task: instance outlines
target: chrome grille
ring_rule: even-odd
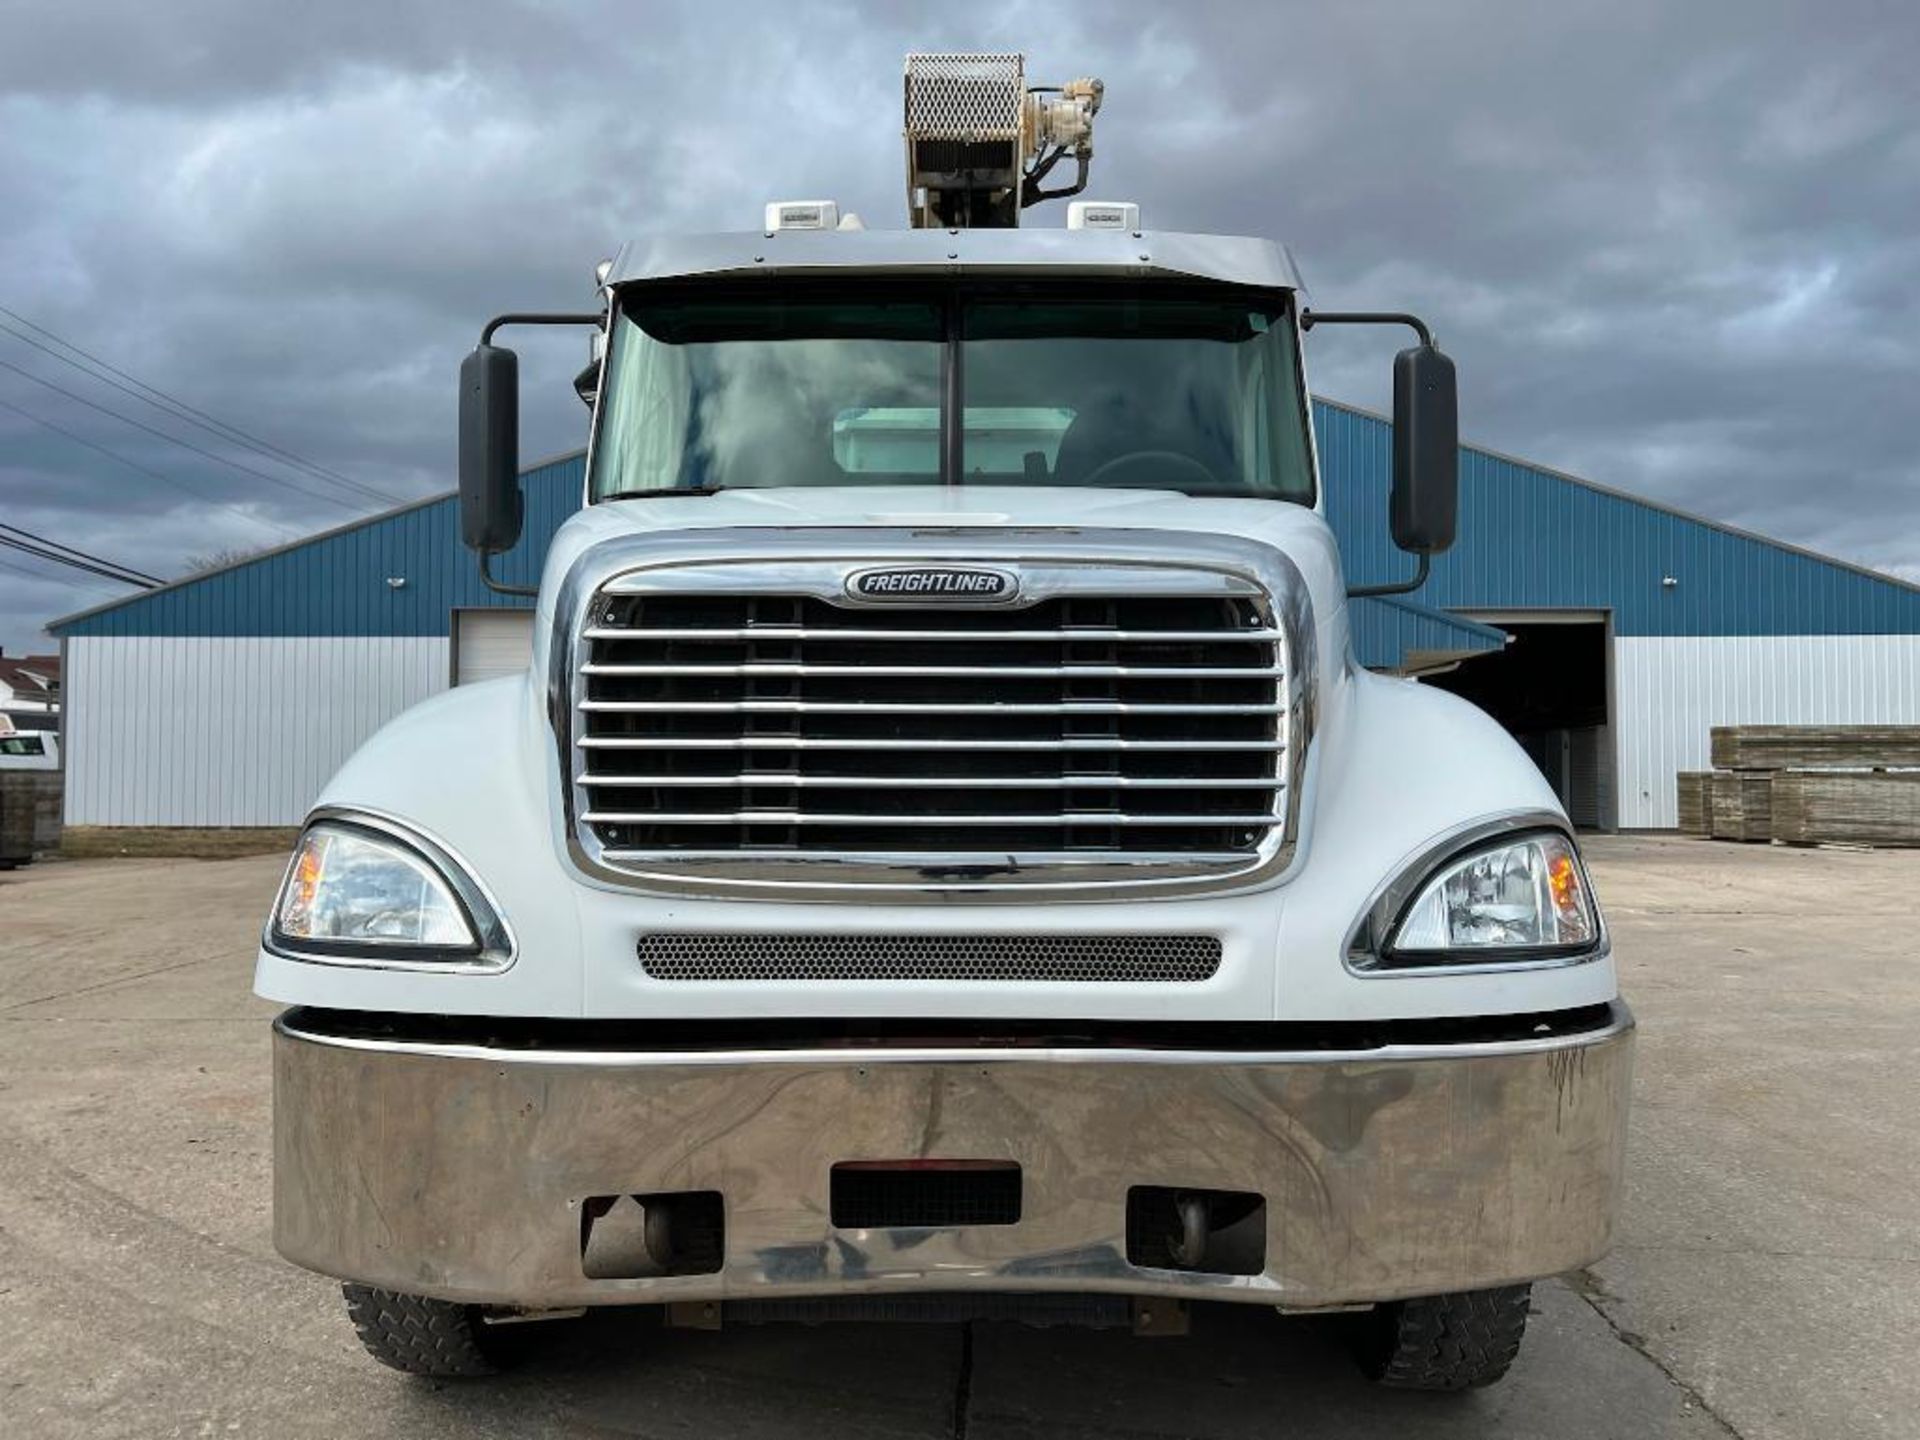
[[[606,871],[685,884],[937,889],[975,894],[1024,886],[1228,880],[1264,872],[1285,851],[1302,696],[1288,653],[1300,622],[1269,587],[1216,569],[1039,561],[1005,568],[1023,584],[1018,600],[855,603],[845,586],[861,567],[833,562],[740,562],[674,564],[609,579],[578,604],[570,670],[572,809],[583,858]]]
[[[644,972],[654,979],[670,981],[861,981],[873,980],[1193,983],[1212,978],[1221,964],[1222,944],[1218,937],[1185,935],[825,935],[665,933],[642,936],[637,949]]]

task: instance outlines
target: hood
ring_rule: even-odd
[[[549,589],[584,550],[608,538],[680,529],[738,527],[869,527],[909,529],[987,528],[1064,530],[1134,528],[1227,534],[1262,541],[1286,552],[1305,575],[1319,609],[1323,587],[1339,585],[1339,564],[1331,532],[1318,512],[1290,502],[1185,495],[1174,491],[1023,486],[799,487],[731,490],[712,495],[668,496],[590,504],[561,527],[549,554],[546,580]]]

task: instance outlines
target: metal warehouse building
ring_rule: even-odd
[[[1355,602],[1354,631],[1363,664],[1420,676],[1479,702],[1520,737],[1581,824],[1638,828],[1676,825],[1675,773],[1706,767],[1709,726],[1736,723],[1920,723],[1920,588],[1474,447],[1462,447],[1460,538],[1416,596]],[[64,651],[69,825],[248,826],[296,824],[327,777],[377,727],[404,708],[449,686],[498,675],[526,662],[531,610],[484,589],[457,537],[456,501],[450,495],[410,506],[55,623]],[[1381,417],[1323,401],[1315,405],[1327,508],[1354,584],[1396,577],[1411,563],[1391,546],[1386,515],[1391,429]],[[528,470],[526,535],[498,573],[530,585],[553,533],[582,500],[583,460],[576,454]]]

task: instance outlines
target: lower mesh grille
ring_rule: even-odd
[[[999,980],[1094,983],[1134,982],[1189,983],[1207,980],[1217,972],[1223,953],[1219,938],[1206,936],[1014,936],[709,934],[665,933],[642,936],[637,950],[644,972],[653,979],[669,981]]]

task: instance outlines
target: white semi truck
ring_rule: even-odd
[[[1144,230],[1132,205],[1075,203],[1063,228],[1019,224],[1028,204],[1085,187],[1099,82],[1028,90],[1019,56],[910,56],[905,97],[911,229],[870,231],[825,200],[771,205],[759,231],[642,239],[599,268],[592,312],[496,319],[461,371],[463,533],[483,567],[519,537],[516,360],[493,336],[518,321],[592,327],[587,500],[546,556],[528,673],[443,694],[391,722],[339,771],[310,817],[262,939],[256,989],[289,1007],[275,1023],[275,1233],[287,1258],[344,1281],[349,1312],[374,1357],[414,1373],[483,1373],[517,1321],[642,1304],[685,1326],[783,1317],[1019,1318],[1179,1330],[1193,1301],[1346,1312],[1363,1367],[1384,1383],[1447,1390],[1496,1380],[1518,1351],[1532,1280],[1591,1263],[1608,1245],[1621,1179],[1633,1026],[1569,823],[1539,772],[1487,715],[1436,689],[1367,673],[1353,659],[1349,597],[1413,584],[1348,585],[1323,510],[1301,340],[1319,324],[1404,322],[1418,337],[1394,362],[1391,530],[1421,576],[1455,531],[1454,369],[1413,318],[1312,312],[1288,252],[1265,240]],[[1059,193],[1041,181],[1064,158],[1079,172]]]

